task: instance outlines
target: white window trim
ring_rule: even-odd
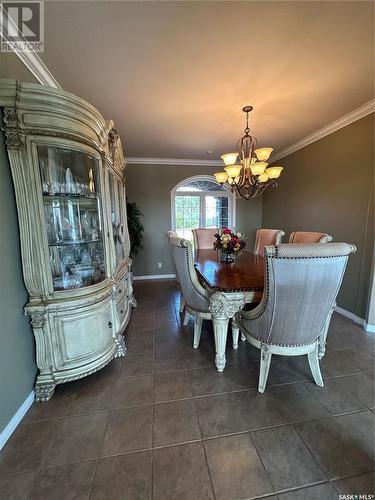
[[[200,201],[202,209],[200,211],[200,227],[204,227],[205,202],[205,198],[207,195],[228,197],[228,224],[230,228],[236,228],[236,197],[225,185],[224,187],[225,191],[190,191],[176,192],[179,188],[191,182],[199,180],[204,181],[211,181],[218,184],[214,176],[208,175],[199,175],[197,176],[193,176],[185,179],[176,185],[171,192],[171,230],[176,231],[175,197],[178,196],[200,196],[201,201]]]

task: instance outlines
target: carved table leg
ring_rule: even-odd
[[[239,328],[236,316],[236,314],[232,319],[231,321],[232,333],[233,349],[238,349],[238,348]]]
[[[226,364],[226,359],[225,352],[229,319],[233,317],[243,306],[245,302],[243,293],[239,292],[228,293],[226,294],[222,292],[216,292],[210,296],[210,304],[209,308],[212,314],[212,318],[214,331],[216,352],[215,361],[216,366],[219,372],[223,372]]]

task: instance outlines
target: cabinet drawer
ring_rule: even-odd
[[[128,302],[126,297],[123,297],[117,304],[117,312],[119,319],[120,327],[120,329],[127,315],[129,306]]]
[[[118,284],[116,290],[116,303],[119,303],[122,299],[126,297],[127,285],[127,277],[124,277]]]

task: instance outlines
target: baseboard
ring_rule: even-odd
[[[33,390],[26,399],[17,411],[16,413],[1,433],[0,436],[0,451],[11,436],[14,431],[32,404],[33,404],[35,395]]]
[[[335,310],[336,312],[350,319],[356,323],[362,326],[363,328],[366,332],[375,333],[375,325],[370,324],[366,322],[363,318],[361,318],[353,313],[342,308],[336,305]]]
[[[161,275],[154,275],[138,276],[134,276],[133,279],[134,281],[145,280],[150,280],[167,279],[171,279],[175,278],[175,274],[165,274]]]

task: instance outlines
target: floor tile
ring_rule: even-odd
[[[121,372],[121,377],[126,376],[132,376],[141,375],[152,374],[154,369],[153,354],[134,354],[129,351],[123,361],[123,364]]]
[[[115,455],[128,452],[141,450],[150,449],[152,444],[152,406],[128,408],[112,411],[109,421],[101,455],[102,457]]]
[[[371,460],[354,439],[349,436],[333,417],[332,418],[297,424],[295,427],[329,479],[333,479],[348,475],[372,470],[373,465]]]
[[[367,373],[363,373],[355,375],[341,377],[336,379],[338,382],[340,384],[348,390],[369,408],[375,408],[375,389],[374,378],[371,374]]]
[[[214,489],[216,499],[246,499],[274,492],[265,472],[260,459],[248,433],[232,436],[230,436],[204,441],[204,445],[206,453],[208,465]]]
[[[91,375],[80,380],[80,382],[93,382],[100,379],[106,379],[117,380],[120,375],[123,363],[124,358],[116,358],[109,362],[105,367]]]
[[[324,473],[293,427],[289,426],[253,432],[251,435],[257,450],[261,458],[275,491],[299,487],[317,482],[326,480]]]
[[[140,335],[133,331],[131,335],[127,346],[130,352],[134,353],[145,354],[152,354],[154,345],[153,336],[153,329],[145,334]]]
[[[258,386],[258,376],[255,371],[254,367],[250,364],[245,370],[242,366],[236,365],[230,365],[221,373],[217,371],[216,367],[190,370],[190,376],[194,395],[197,396],[243,390]]]
[[[301,371],[297,369],[296,365],[290,362],[290,357],[284,356],[273,356],[272,359],[268,378],[267,382],[267,386],[292,382],[297,382],[303,380],[304,378],[301,373]]]
[[[185,358],[183,350],[176,353],[174,351],[173,353],[166,351],[155,353],[155,372],[175,371],[184,369],[187,367]]]
[[[362,412],[349,414],[336,417],[336,421],[343,427],[345,431],[356,443],[360,449],[367,453],[370,458],[374,459],[374,439],[369,439],[369,436],[375,437],[374,416],[371,411],[364,411]]]
[[[338,313],[334,313],[332,316],[329,328],[329,332],[352,332],[354,331],[361,332],[362,328],[357,324],[351,320],[343,316]]]
[[[57,386],[54,394],[50,401],[44,402],[34,402],[33,404],[25,416],[22,422],[29,422],[65,416],[68,413],[74,399],[79,389],[79,385],[75,383],[71,384],[64,384]]]
[[[93,381],[89,379],[83,383],[78,387],[74,398],[68,410],[68,415],[77,415],[89,413],[102,410],[107,410],[111,408],[112,400],[114,395],[114,391],[117,384],[117,379],[112,379],[100,378]]]
[[[238,432],[246,430],[246,426],[241,414],[238,403],[233,394],[223,394],[218,395],[196,398],[195,403],[203,439],[204,438],[213,437]]]
[[[90,500],[101,500],[105,499],[116,500],[122,500],[126,499],[133,500],[145,500],[151,498],[152,469],[151,460],[151,452],[140,452],[100,460],[96,473]]]
[[[369,473],[363,474],[339,480],[334,482],[334,486],[339,494],[344,495],[375,495],[375,481],[374,472]]]
[[[284,424],[327,416],[329,414],[320,403],[314,399],[308,390],[301,383],[281,386],[271,386],[262,394],[255,390],[235,394],[241,414],[248,430],[254,430],[275,425]]]
[[[355,350],[357,347],[356,343],[352,339],[351,335],[348,335],[344,333],[338,333],[331,332],[327,335],[326,344],[327,351]]]
[[[154,447],[169,445],[196,440],[201,438],[198,421],[193,400],[184,400],[180,401],[165,403],[161,403],[154,406]]]
[[[321,361],[324,368],[328,371],[330,375],[335,376],[361,372],[373,371],[374,367],[374,358],[366,352],[354,350],[346,350],[342,351],[328,351]]]
[[[278,493],[278,500],[338,500],[337,492],[331,483],[325,483],[301,489],[286,492],[282,494]]]
[[[204,453],[202,443],[200,442],[153,450],[153,500],[209,500],[214,498],[211,485]]]
[[[119,408],[127,406],[143,405],[148,404],[153,402],[153,375],[146,375],[144,376],[137,376],[120,378],[113,399],[113,408]]]
[[[331,414],[337,414],[356,410],[365,409],[364,405],[350,392],[345,387],[340,381],[340,379],[332,378],[324,381],[324,387],[318,387],[314,382],[304,383],[305,386],[311,393],[326,409]]]
[[[160,402],[172,400],[188,398],[192,397],[192,391],[189,376],[187,370],[180,371],[159,373],[155,374],[155,402]]]
[[[191,345],[184,348],[184,354],[187,368],[191,369],[196,368],[210,367],[214,366],[215,360],[215,353],[211,346],[200,347],[196,349]]]
[[[18,426],[7,443],[1,451],[0,458],[0,475],[4,475],[10,473],[34,470],[40,467],[44,461],[59,429],[60,421],[51,420],[47,421],[22,424]]]
[[[64,420],[57,434],[46,461],[48,466],[59,465],[91,459],[99,458],[99,456],[109,416],[109,412],[100,412],[74,417],[69,417]]]
[[[89,498],[96,467],[96,461],[85,462],[43,469],[35,482],[28,499],[33,500],[49,499],[58,500],[83,500]]]
[[[0,498],[4,500],[26,500],[30,492],[34,482],[39,472],[30,472],[13,474],[2,477],[0,477]]]

